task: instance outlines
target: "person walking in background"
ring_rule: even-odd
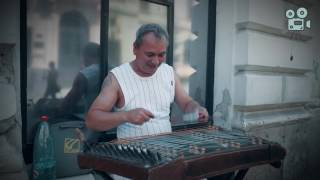
[[[44,98],[47,98],[51,96],[51,98],[56,98],[56,92],[57,94],[60,90],[60,87],[57,82],[58,77],[58,73],[56,69],[55,68],[55,63],[52,61],[50,61],[49,65],[49,69],[47,77],[47,83],[46,92],[45,90]]]

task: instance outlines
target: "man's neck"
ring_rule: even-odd
[[[144,73],[144,72],[140,70],[136,63],[136,60],[133,60],[133,61],[129,63],[134,72],[138,75],[142,77],[149,77],[153,75],[153,74]]]

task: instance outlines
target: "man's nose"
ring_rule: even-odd
[[[159,65],[161,61],[161,58],[157,57],[159,56],[154,56],[153,60],[152,58],[152,63],[155,65]]]

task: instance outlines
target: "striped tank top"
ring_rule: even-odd
[[[142,136],[149,135],[153,135],[163,133],[172,132],[169,114],[170,112],[170,105],[174,100],[175,85],[173,68],[163,62],[152,76],[148,77],[142,77],[136,74],[129,63],[125,63],[111,70],[111,71],[115,76],[119,84],[121,89],[124,96],[125,103],[123,107],[119,108],[115,108],[115,111],[128,111],[137,108],[143,108],[153,113],[154,117],[147,122],[141,125],[137,125],[130,123],[123,123],[117,127],[117,138],[125,138]]]

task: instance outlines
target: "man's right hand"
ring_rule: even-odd
[[[142,125],[144,123],[148,121],[152,118],[154,118],[154,115],[149,111],[145,109],[141,108],[139,108],[131,110],[126,113],[126,117],[128,122],[138,125]]]

